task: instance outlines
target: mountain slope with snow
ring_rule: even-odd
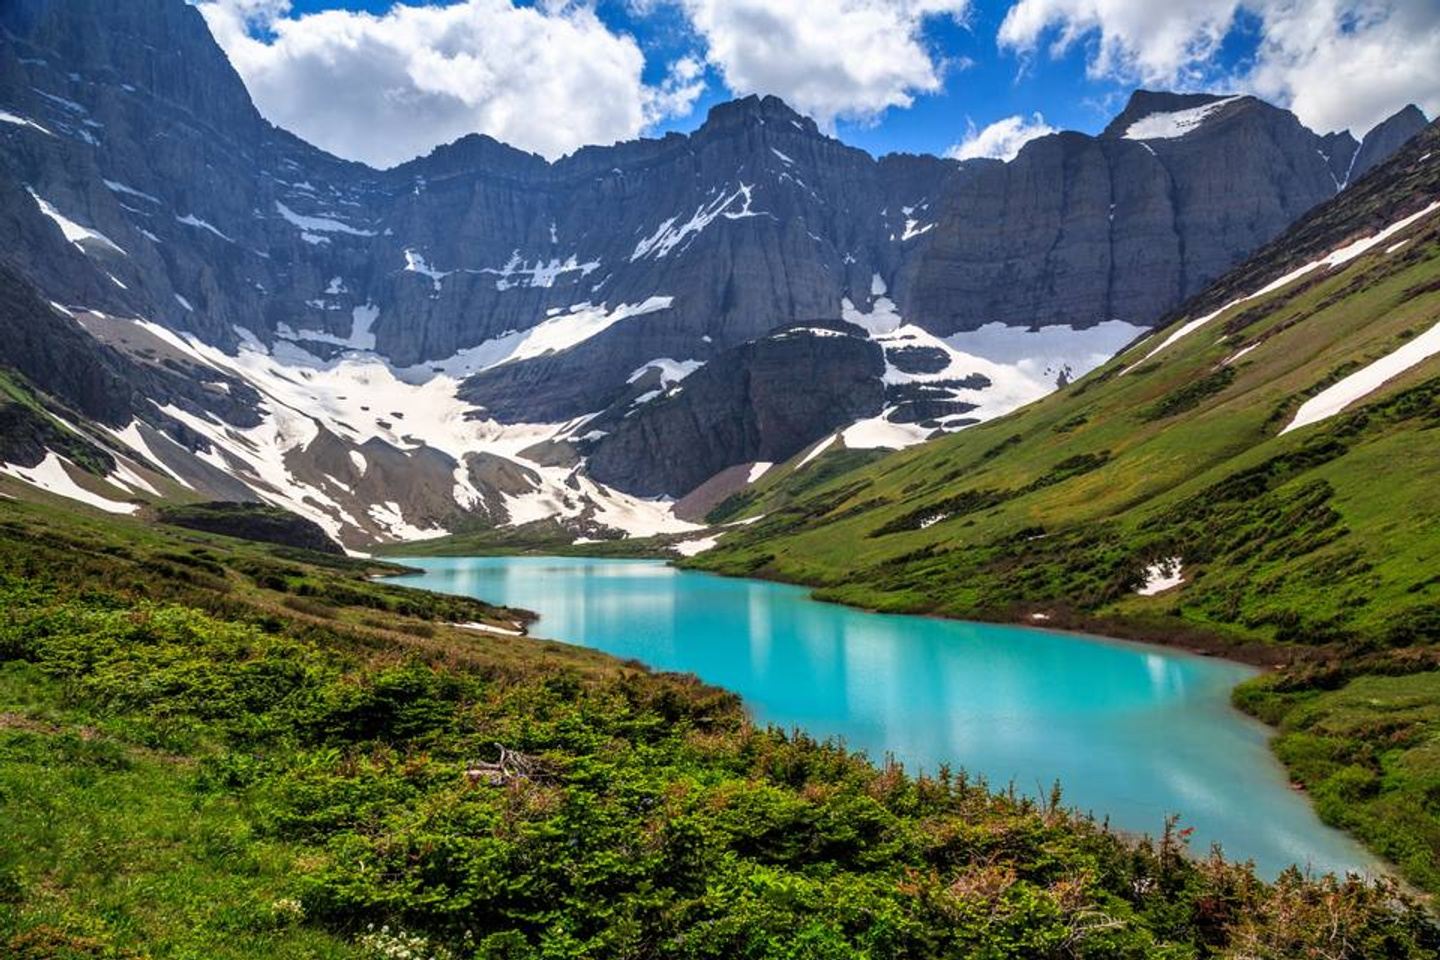
[[[682,562],[718,572],[773,577],[818,585],[818,596],[875,609],[1016,622],[1184,645],[1270,667],[1236,691],[1235,703],[1277,727],[1275,751],[1329,822],[1352,831],[1420,887],[1440,893],[1440,820],[1432,799],[1440,771],[1434,749],[1440,723],[1433,692],[1440,681],[1440,157],[1440,125],[1432,124],[1397,153],[1165,319],[1156,332],[1045,399],[950,437],[877,459],[859,457],[828,438],[713,508],[710,519],[726,524],[710,546]]]
[[[1345,144],[1310,133],[1291,115],[1252,98],[1132,98],[1126,130],[1169,124],[1162,140],[1062,133],[1030,144],[1013,163],[867,154],[836,141],[774,97],[719,104],[696,133],[583,149],[554,163],[474,135],[383,173],[329,156],[263,121],[197,12],[181,0],[29,0],[0,8],[0,264],[22,300],[26,335],[0,344],[0,361],[53,407],[14,444],[14,468],[109,477],[112,458],[153,487],[123,497],[257,498],[303,515],[352,548],[494,526],[557,521],[572,538],[688,532],[669,501],[751,461],[781,461],[837,432],[851,448],[902,447],[1000,415],[1078,377],[1147,329],[1161,314],[1339,187],[1321,143],[1338,158]],[[821,328],[850,322],[881,363],[858,378],[836,343],[821,344],[805,381],[776,377],[757,392],[746,360],[790,328]],[[70,355],[89,350],[112,395],[44,357],[50,328],[63,329]],[[1404,113],[1368,142],[1367,157],[1392,149],[1414,117]],[[53,467],[77,445],[98,456]],[[807,402],[810,395],[852,397],[840,406]]]
[[[827,595],[872,607],[1006,618],[1038,616],[1056,625],[1106,617],[1107,630],[1147,621],[1146,631],[1201,631],[1222,643],[1354,641],[1405,636],[1440,608],[1435,549],[1440,542],[1440,451],[1432,436],[1440,418],[1440,125],[1432,124],[1398,154],[1167,318],[1161,328],[1058,392],[964,432],[872,461],[827,464],[842,447],[827,443],[770,470],[714,519],[754,521],[731,528],[693,562],[720,571],[824,581]],[[818,469],[825,481],[805,482]]]

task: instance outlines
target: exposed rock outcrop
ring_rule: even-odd
[[[881,379],[885,368],[880,347],[852,325],[833,322],[802,324],[784,328],[726,352],[660,396],[641,401],[591,422],[603,435],[587,450],[591,474],[601,481],[646,496],[681,496],[730,465],[758,461],[778,462],[788,459],[821,435],[880,412],[886,391]]]

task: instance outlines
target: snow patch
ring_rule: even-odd
[[[750,466],[746,481],[747,485],[753,484],[766,474],[774,465],[774,462],[755,462]]]
[[[48,136],[55,136],[51,131],[38,123],[28,118],[8,112],[4,110],[0,110],[0,122],[8,123],[24,127],[32,128]]]
[[[406,263],[404,270],[428,277],[432,280],[433,289],[438,292],[441,288],[441,281],[454,271],[439,271],[430,266],[424,257],[414,250],[407,248],[404,252]]]
[[[832,434],[811,448],[795,467],[796,471],[802,468],[826,451],[838,438],[840,434]]]
[[[74,480],[65,467],[75,467],[69,460],[51,451],[47,451],[45,459],[35,467],[25,467],[8,463],[0,463],[0,472],[56,495],[81,502],[106,512],[117,514],[133,514],[139,509],[138,505],[110,500],[83,487]]]
[[[930,436],[933,430],[916,424],[891,422],[885,417],[892,411],[887,410],[878,416],[858,421],[841,431],[840,436],[847,449],[871,449],[878,448],[901,449],[922,442]]]
[[[514,629],[478,622],[457,622],[450,625],[460,628],[498,634],[515,637],[524,636],[523,630]]]
[[[146,200],[157,205],[162,204],[160,200],[154,196],[116,181],[106,179],[102,181],[107,188],[113,193],[121,194],[135,197]]]
[[[277,200],[274,205],[281,217],[294,226],[310,233],[339,233],[362,237],[376,237],[375,231],[357,228],[333,218],[302,215],[297,213],[283,203]]]
[[[904,230],[900,239],[902,243],[924,234],[934,228],[937,224],[936,222],[922,223],[915,219],[906,219]]]
[[[367,509],[367,513],[376,524],[384,529],[396,540],[407,542],[434,539],[448,535],[448,531],[439,527],[421,528],[406,520],[398,503],[393,500],[378,504],[371,504]]]
[[[680,555],[686,557],[692,557],[714,548],[718,543],[719,535],[710,536],[677,542],[671,545],[671,549]]]
[[[1153,596],[1181,585],[1183,581],[1183,564],[1181,556],[1167,557],[1147,566],[1145,581],[1136,591],[1140,596]]]
[[[600,267],[599,260],[580,263],[574,253],[564,260],[557,258],[546,260],[537,259],[533,265],[521,259],[519,252],[515,251],[508,262],[501,268],[484,268],[475,272],[497,275],[496,290],[503,291],[516,288],[551,288],[561,275],[579,271],[578,281]]]
[[[1123,135],[1125,139],[1138,140],[1175,139],[1186,135],[1201,126],[1210,115],[1224,106],[1241,98],[1238,94],[1197,107],[1179,111],[1151,114],[1131,124]]]
[[[64,216],[50,203],[31,190],[27,190],[35,201],[43,214],[58,226],[66,240],[83,253],[88,255],[95,252],[89,248],[92,246],[128,257],[125,251],[103,234],[93,229],[82,225]]]
[[[627,383],[633,383],[640,378],[651,369],[659,369],[661,385],[667,386],[681,381],[704,365],[704,361],[690,359],[678,361],[667,357],[660,357],[647,362],[633,371],[627,379]]]
[[[1411,339],[1396,350],[1339,381],[1304,403],[1282,434],[1321,421],[1341,412],[1351,404],[1371,393],[1390,380],[1440,352],[1440,322],[1424,333]]]
[[[199,218],[192,214],[188,214],[183,217],[176,217],[177,222],[189,226],[208,231],[223,240],[230,243],[236,242],[230,237],[211,224]]]

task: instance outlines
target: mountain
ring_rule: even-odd
[[[1348,134],[1318,137],[1288,113],[1253,98],[1139,92],[1100,137],[1064,132],[1029,143],[1013,162],[871,155],[840,143],[772,96],[719,104],[695,133],[582,149],[553,163],[476,135],[384,172],[330,156],[264,121],[195,9],[181,0],[13,0],[0,13],[0,265],[31,331],[58,328],[114,386],[81,388],[44,358],[44,336],[0,344],[0,363],[24,378],[15,388],[71,424],[61,440],[31,440],[2,469],[58,492],[78,485],[125,510],[133,499],[260,499],[306,516],[349,547],[542,520],[586,539],[695,530],[655,496],[679,497],[722,472],[789,457],[851,417],[850,445],[899,447],[1000,415],[1087,371],[1341,186],[1339,164],[1389,152],[1414,122],[1411,107],[1353,148]],[[805,379],[764,373],[800,329],[852,330],[840,341],[809,344]],[[77,442],[101,450],[100,458],[63,453]]]
[[[688,563],[714,571],[781,578],[816,585],[822,597],[878,609],[1019,622],[1179,643],[1280,668],[1241,688],[1236,701],[1280,728],[1277,751],[1329,821],[1354,831],[1430,892],[1440,891],[1440,817],[1437,813],[1440,668],[1440,444],[1440,124],[1430,124],[1402,150],[1164,319],[1154,332],[1085,377],[1015,412],[945,438],[859,465],[840,434],[767,473],[711,512],[726,532]]]

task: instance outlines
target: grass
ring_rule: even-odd
[[[1274,748],[1294,778],[1308,789],[1323,820],[1350,831],[1401,866],[1407,876],[1425,889],[1440,889],[1440,865],[1433,852],[1440,847],[1440,701],[1440,670],[1401,676],[1360,676],[1335,690],[1296,689],[1268,678],[1250,682],[1237,691],[1237,701],[1262,717],[1273,718],[1281,726]]]
[[[795,733],[756,728],[723,690],[542,641],[448,629],[454,598],[367,583],[381,565],[3,502],[0,509],[0,809],[0,954],[19,958],[410,957],[1095,957],[1310,956],[1424,958],[1440,947],[1432,922],[1393,885],[1289,875],[1264,885],[1245,867],[1186,855],[1181,832],[1136,844],[1065,808],[1059,789],[1044,803],[999,792],[947,769],[922,779]],[[524,613],[488,607],[465,614],[515,622]],[[296,583],[308,583],[323,602],[295,607]],[[488,770],[500,743],[513,758]]]
[[[233,797],[198,797],[192,786],[195,759],[137,746],[91,725],[89,712],[66,708],[59,684],[28,663],[0,663],[0,801],[6,815],[0,819],[0,928],[10,930],[0,941],[17,958],[115,955],[210,958],[298,957],[327,958],[353,956],[350,946],[329,932],[300,924],[288,903],[299,858],[294,847],[256,837],[242,807]]]
[[[821,598],[879,610],[1022,622],[1041,615],[1052,625],[1186,646],[1282,668],[1307,690],[1326,695],[1355,678],[1354,664],[1374,674],[1418,674],[1440,668],[1440,447],[1440,358],[1432,358],[1389,382],[1351,410],[1296,432],[1281,433],[1305,399],[1440,322],[1440,216],[1418,220],[1394,254],[1383,244],[1336,270],[1318,271],[1262,298],[1236,305],[1147,361],[1165,333],[1141,342],[1085,378],[1004,418],[867,463],[845,463],[829,452],[805,467],[779,466],[726,517],[755,520],[724,535],[716,549],[683,562],[701,569],[810,584]],[[1316,211],[1275,244],[1169,319],[1174,322],[1208,314],[1279,275],[1399,219],[1440,193],[1440,169],[1418,158],[1440,148],[1440,129],[1432,128],[1391,169]],[[1330,802],[1326,816],[1397,860],[1411,881],[1440,893],[1434,862],[1440,861],[1440,808],[1400,798],[1428,773],[1409,777],[1378,775],[1364,814],[1342,815],[1348,800]],[[1148,564],[1182,556],[1184,585],[1155,596],[1138,595]],[[1387,750],[1382,735],[1366,726],[1353,735],[1378,756]],[[1264,715],[1287,731],[1299,718],[1277,708]],[[1324,800],[1315,775],[1296,772]]]

